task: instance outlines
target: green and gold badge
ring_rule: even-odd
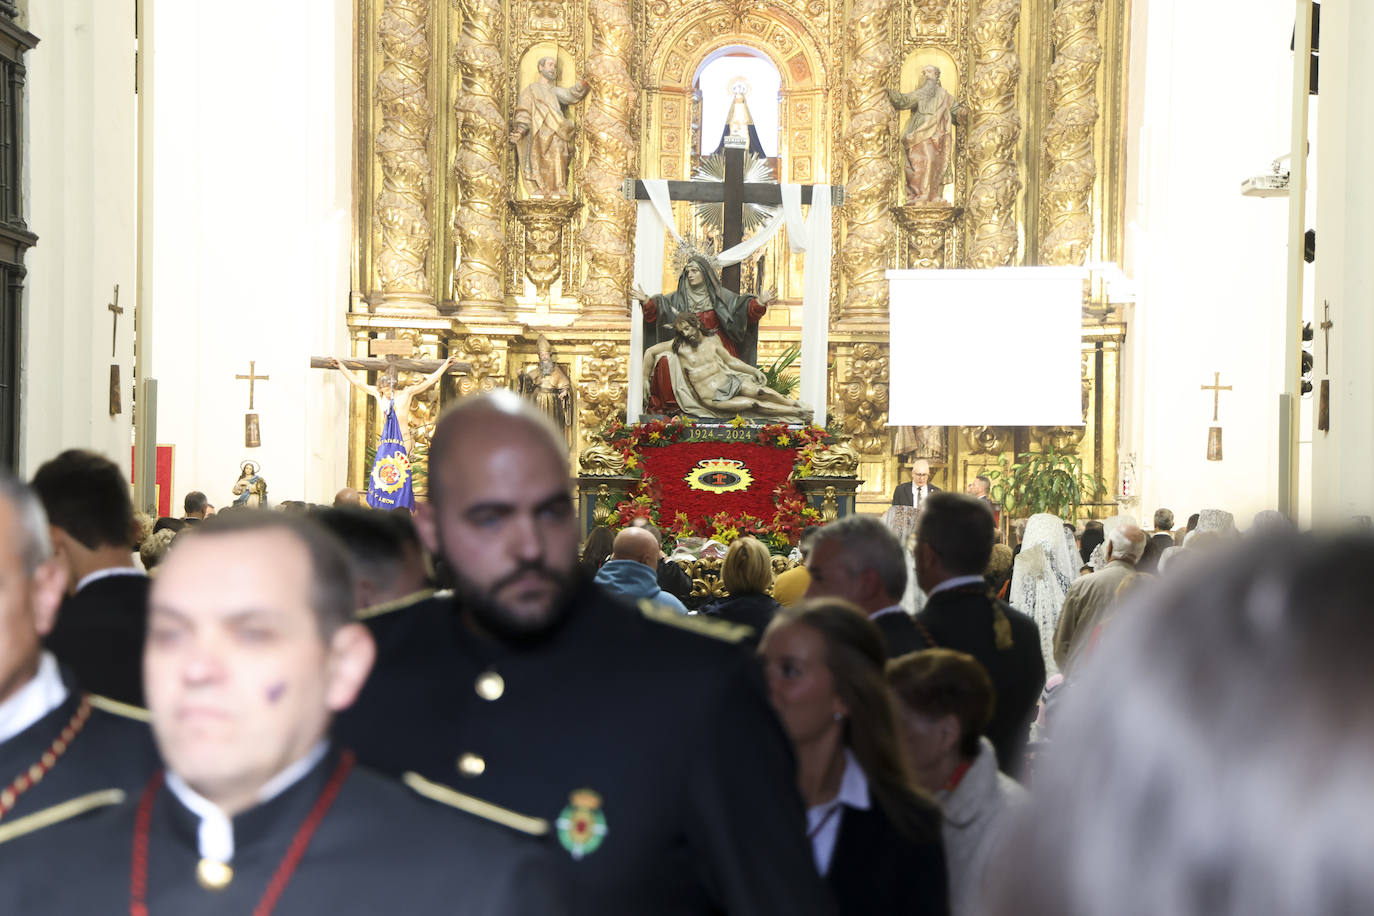
[[[601,845],[608,830],[605,815],[601,809],[602,800],[599,794],[589,789],[579,789],[570,793],[570,801],[560,814],[556,822],[559,840],[562,845],[576,861],[596,851]]]

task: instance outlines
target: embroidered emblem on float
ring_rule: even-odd
[[[743,462],[733,459],[716,458],[701,460],[696,467],[690,469],[683,479],[692,489],[717,493],[739,492],[747,489],[753,484],[753,477]]]
[[[410,470],[410,464],[405,453],[399,452],[377,461],[372,472],[372,479],[374,487],[389,493],[394,493],[400,490],[406,483]]]
[[[599,794],[589,789],[579,789],[570,793],[570,801],[557,818],[556,823],[560,844],[577,860],[596,851],[602,844],[608,831],[605,815],[601,809],[602,800]]]

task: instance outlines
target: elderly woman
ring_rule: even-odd
[[[999,772],[994,748],[983,733],[991,717],[995,694],[990,678],[980,663],[968,654],[945,649],[931,649],[903,656],[888,663],[887,678],[898,700],[901,734],[918,786],[933,794],[945,814],[942,831],[949,874],[950,910],[952,916],[972,916],[981,912],[989,877],[993,872],[998,850],[1014,808],[1025,800],[1025,792],[1013,779]]]
[[[770,698],[797,751],[800,790],[807,807],[807,824],[816,866],[831,887],[843,916],[947,914],[947,882],[938,808],[915,789],[901,755],[884,669],[886,654],[882,634],[857,607],[838,599],[813,599],[779,611],[765,633],[759,650],[765,664]]]
[[[1339,916],[1374,912],[1374,818],[1374,705],[1366,701],[1374,692],[1374,615],[1369,607],[1368,570],[1374,566],[1374,540],[1368,536],[1302,537],[1292,535],[1216,551],[1166,575],[1160,586],[1130,596],[1060,710],[1056,739],[1037,769],[1035,792],[1019,820],[990,913],[1028,916],[1107,914],[1114,916]]]
[[[745,624],[754,630],[755,635],[750,641],[751,646],[756,646],[761,635],[780,606],[768,593],[774,582],[770,552],[761,542],[751,537],[741,537],[732,542],[722,564],[721,577],[729,596],[711,602],[702,608],[702,613],[719,617],[734,623]]]

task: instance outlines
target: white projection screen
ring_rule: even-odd
[[[1081,320],[1085,269],[1048,267],[980,270],[889,270],[891,331],[889,426],[1083,426],[1081,395]]]

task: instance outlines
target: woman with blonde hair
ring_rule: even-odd
[[[885,677],[886,651],[882,634],[859,608],[840,599],[813,599],[779,611],[764,634],[759,652],[764,660],[770,698],[797,752],[799,787],[807,808],[807,828],[816,865],[832,890],[843,916],[948,914],[947,879],[938,808],[916,789],[904,762],[898,740],[892,699]]]
[[[774,580],[771,554],[766,546],[752,537],[741,537],[732,542],[722,563],[721,578],[729,596],[718,599],[703,607],[702,613],[720,617],[733,623],[743,624],[752,628],[755,634],[746,641],[753,648],[779,608],[779,604],[768,594]]]

